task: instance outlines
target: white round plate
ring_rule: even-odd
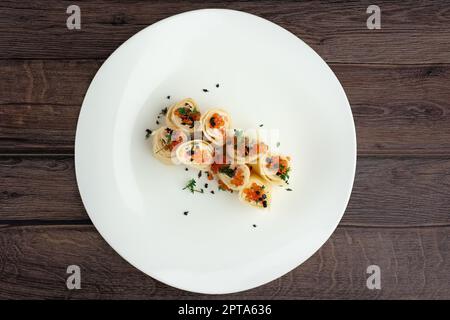
[[[351,109],[340,83],[325,62],[305,43],[284,29],[262,18],[238,11],[206,9],[176,15],[149,26],[128,40],[107,59],[94,78],[84,100],[77,127],[75,150],[76,177],[83,202],[93,223],[104,238],[128,262],[152,277],[174,287],[194,292],[215,294],[236,292],[262,285],[283,275],[309,258],[330,236],[341,219],[351,193],[356,163],[356,138]],[[274,191],[271,211],[262,211],[240,203],[236,196],[222,192],[194,194],[181,190],[189,178],[197,176],[197,171],[178,166],[167,166],[157,161],[151,153],[150,141],[145,139],[145,128],[155,129],[157,116],[161,109],[185,97],[193,97],[203,110],[218,106],[229,111],[236,127],[253,128],[263,124],[265,129],[279,129],[280,150],[292,156],[291,192],[281,188]]]

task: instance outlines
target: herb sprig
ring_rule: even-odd
[[[193,192],[204,193],[204,190],[202,189],[198,190],[194,188],[196,188],[196,180],[194,179],[190,179],[187,183],[185,187],[181,190],[185,190],[187,189],[193,194],[195,193]]]
[[[290,167],[286,168],[286,171],[285,169],[284,171],[285,167],[282,165],[280,165],[280,171],[284,173],[280,174],[279,173],[279,177],[288,184],[289,184],[289,177]]]

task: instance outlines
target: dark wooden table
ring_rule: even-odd
[[[176,290],[146,276],[126,262],[107,245],[91,223],[80,200],[74,173],[74,136],[81,103],[91,80],[104,60],[123,42],[138,31],[159,20],[183,11],[209,7],[238,9],[262,16],[286,28],[304,40],[324,58],[342,82],[351,104],[356,124],[358,143],[358,161],[355,185],[348,208],[338,228],[322,248],[304,264],[281,278],[259,288],[218,298],[269,299],[365,298],[370,299],[450,298],[450,3],[441,1],[314,2],[278,1],[75,1],[81,8],[81,30],[67,30],[66,25],[66,8],[73,2],[61,1],[30,1],[2,0],[0,7],[0,298],[142,298],[146,299],[217,298]],[[82,290],[66,289],[66,267],[72,264],[80,265],[82,273]],[[371,3],[381,7],[381,30],[368,30],[366,9]],[[368,290],[366,267],[373,264],[381,267],[381,290]]]

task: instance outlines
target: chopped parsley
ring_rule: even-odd
[[[185,187],[181,190],[185,190],[187,189],[193,194],[194,192],[203,193],[204,193],[204,190],[202,189],[198,190],[194,188],[196,188],[196,183],[195,179],[190,179],[187,183]]]
[[[277,172],[277,174],[282,180],[288,184],[290,168],[286,168],[282,165],[280,164],[279,168],[279,172]],[[280,173],[281,172],[283,173]]]
[[[224,174],[230,177],[231,178],[233,178],[235,174],[235,170],[237,169],[233,169],[229,166],[231,165],[224,165],[219,168],[219,172]]]
[[[188,113],[188,109],[184,107],[181,107],[180,109],[179,107],[177,111],[182,115],[186,115]]]

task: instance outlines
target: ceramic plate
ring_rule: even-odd
[[[309,258],[330,236],[342,217],[351,193],[356,163],[356,138],[351,110],[343,88],[326,63],[306,44],[288,31],[262,18],[238,11],[206,9],[176,15],[149,26],[128,40],[110,56],[97,73],[88,90],[81,109],[76,135],[75,157],[77,181],[84,205],[94,225],[106,240],[123,258],[148,275],[169,285],[189,291],[214,294],[236,292],[260,286],[285,274]],[[223,108],[230,112],[235,127],[274,130],[279,132],[280,151],[292,155],[291,192],[279,187],[274,191],[271,211],[262,211],[240,203],[234,195],[219,192],[194,195],[181,189],[191,177],[196,177],[199,172],[180,166],[168,166],[156,161],[151,152],[150,139],[145,140],[145,129],[156,129],[157,116],[161,109],[186,96],[195,99],[203,110],[213,107]]]

